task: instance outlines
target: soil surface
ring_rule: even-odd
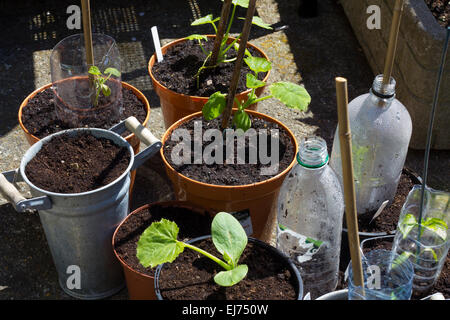
[[[76,127],[91,127],[108,129],[119,122],[117,117],[111,117],[111,111],[107,108],[100,108],[94,116],[87,117],[82,119],[78,126],[66,122],[59,119],[56,111],[57,107],[53,90],[49,88],[35,95],[23,109],[22,120],[25,127],[31,134],[41,139],[53,133]],[[130,90],[122,88],[123,110],[120,120],[124,120],[130,116],[134,116],[142,123],[146,117],[146,111],[144,103]],[[128,130],[122,134],[123,138],[131,133]],[[100,97],[99,106],[103,102]]]
[[[199,85],[197,88],[197,80],[196,76],[200,67],[203,65],[206,56],[199,45],[197,41],[188,40],[180,43],[168,49],[164,56],[164,60],[160,62],[155,63],[152,69],[153,76],[163,85],[167,88],[177,93],[195,96],[208,97],[212,94],[218,91],[224,93],[228,92],[235,64],[234,62],[222,63],[215,68],[210,68],[202,71],[199,78]],[[243,63],[236,93],[240,93],[247,90],[246,83],[246,74],[252,72],[244,62]],[[202,41],[203,48],[207,51],[212,51],[214,40],[209,38],[207,42]],[[232,47],[227,54],[227,60],[236,57],[237,53]],[[254,49],[251,47],[248,48],[252,56],[262,56]],[[263,80],[267,73],[258,73],[259,80]]]
[[[448,0],[424,0],[427,5],[430,9],[431,12],[436,19],[439,24],[444,27],[449,27],[450,25],[450,1]]]
[[[171,264],[164,264],[160,274],[159,285],[163,298],[169,300],[243,300],[296,300],[298,294],[293,284],[295,280],[294,276],[290,271],[285,261],[280,260],[273,252],[266,249],[249,241],[249,242],[240,259],[239,264],[247,264],[249,270],[247,276],[236,285],[229,287],[221,287],[214,282],[213,278],[215,274],[224,270],[218,264],[206,257],[186,248]],[[209,238],[194,244],[217,257],[221,257]]]
[[[403,171],[401,176],[393,203],[384,208],[381,214],[378,216],[371,222],[373,216],[376,212],[371,212],[367,214],[358,215],[358,227],[360,232],[381,233],[390,233],[396,230],[401,209],[409,193],[414,185],[418,183],[418,180],[410,174]],[[344,228],[346,228],[346,222],[344,218]]]
[[[201,214],[188,208],[174,206],[160,205],[158,204],[142,210],[130,216],[122,225],[116,234],[114,248],[121,259],[134,270],[150,276],[154,276],[156,268],[146,268],[141,265],[136,255],[137,243],[141,235],[152,222],[159,221],[163,218],[173,221],[178,225],[179,229],[178,240],[182,241],[186,241],[190,239],[210,234],[212,219],[209,214]]]
[[[29,180],[36,186],[48,191],[60,193],[79,193],[97,189],[110,183],[119,177],[126,169],[130,162],[130,153],[126,148],[115,145],[112,141],[102,138],[97,138],[89,134],[82,133],[74,137],[65,134],[55,137],[49,142],[43,145],[41,149],[31,161],[27,165],[25,169],[25,173]]]
[[[276,174],[268,175],[263,175],[261,169],[269,167],[271,163],[263,165],[259,155],[256,164],[250,163],[249,158],[249,150],[256,150],[250,148],[249,138],[245,140],[245,164],[238,164],[238,149],[236,141],[234,144],[234,157],[232,163],[224,163],[227,157],[225,140],[223,143],[223,164],[218,163],[206,164],[194,164],[195,152],[191,151],[190,163],[186,164],[181,163],[180,165],[175,164],[172,158],[179,158],[172,156],[172,150],[180,144],[187,143],[176,138],[172,139],[172,134],[165,142],[163,148],[165,158],[174,169],[181,174],[194,180],[216,185],[244,185],[259,182],[270,178],[281,172],[289,166],[295,156],[295,148],[290,137],[286,131],[275,123],[266,121],[255,117],[250,116],[252,123],[252,127],[257,132],[267,129],[267,149],[269,154],[271,147],[269,134],[279,141],[279,166]],[[191,146],[186,146],[187,149],[194,150],[194,145],[202,144],[202,155],[205,148],[212,143],[200,141],[194,131],[194,123],[201,120],[202,128],[202,137],[206,130],[220,128],[221,117],[210,121],[203,121],[203,117],[196,117],[187,122],[183,123],[178,129],[187,129],[191,137]],[[279,136],[272,132],[273,129],[278,129]],[[264,141],[258,138],[258,146]],[[226,140],[226,134],[222,135]],[[183,155],[182,149],[179,155]]]

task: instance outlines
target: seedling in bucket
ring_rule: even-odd
[[[221,212],[214,216],[211,227],[212,240],[216,248],[223,256],[222,260],[207,252],[193,245],[177,240],[178,233],[179,229],[175,222],[164,219],[158,222],[155,222],[143,232],[138,242],[137,249],[137,256],[139,260],[144,267],[154,267],[163,263],[173,262],[186,248],[197,251],[220,265],[225,271],[220,272],[215,275],[214,280],[219,286],[231,286],[241,281],[247,275],[248,269],[247,265],[243,264],[238,264],[239,259],[247,245],[248,238],[243,228],[237,219],[230,214],[225,212]]]

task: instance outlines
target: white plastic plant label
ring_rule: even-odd
[[[292,256],[296,256],[298,263],[303,263],[312,259],[313,256],[325,245],[323,241],[317,240],[300,234],[293,231],[282,224],[278,224],[278,238],[282,237],[283,241],[279,241],[276,243],[282,243],[279,249],[284,252],[288,253]]]
[[[253,234],[252,221],[251,223],[250,213],[248,209],[243,210],[238,212],[233,212],[231,213],[241,224],[245,231],[247,235],[247,236],[251,236]]]

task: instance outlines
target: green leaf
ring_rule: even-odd
[[[248,130],[251,126],[251,120],[247,113],[243,109],[241,110],[236,111],[233,117],[233,123],[236,127],[236,129],[242,129],[244,132]]]
[[[272,95],[283,103],[288,107],[298,109],[305,112],[311,100],[311,98],[309,94],[304,87],[293,83],[287,82],[278,82],[270,85],[270,90]]]
[[[412,214],[406,214],[402,220],[399,224],[399,229],[400,231],[403,235],[403,239],[405,239],[411,230],[416,226],[417,226],[417,222],[415,216]]]
[[[228,287],[226,286],[231,286],[241,281],[247,274],[248,273],[248,269],[247,265],[240,265],[235,268],[231,270],[227,271],[222,271],[218,273],[215,275],[214,280],[218,285]]]
[[[442,219],[430,217],[424,221],[422,225],[430,229],[435,233],[443,240],[445,241],[447,237],[447,233],[448,227],[445,221],[442,220]]]
[[[237,5],[242,7],[244,8],[248,8],[249,2],[249,0],[233,0],[232,3],[233,5]],[[223,1],[225,0],[221,0]]]
[[[224,110],[226,106],[226,96],[220,92],[215,92],[215,93],[211,95],[206,103],[203,107],[202,110],[203,116],[205,120],[209,121],[218,117]]]
[[[271,30],[273,29],[270,24],[265,23],[261,18],[257,16],[253,16],[252,20],[252,24],[256,25],[257,26],[262,28]],[[244,20],[246,19],[243,17],[239,17],[239,19]]]
[[[184,249],[184,243],[177,240],[179,229],[176,223],[163,218],[160,222],[154,222],[144,231],[139,240],[137,246],[137,257],[142,265],[145,267],[154,267],[160,264],[173,261]]]
[[[110,88],[106,85],[102,84],[101,87],[103,93],[105,97],[108,97],[111,93],[111,92]]]
[[[91,74],[96,75],[101,75],[101,73],[98,67],[94,66],[92,66],[90,67],[88,72]]]
[[[234,267],[238,264],[239,259],[247,244],[248,239],[245,231],[238,220],[228,213],[224,212],[218,212],[215,216],[212,222],[211,230],[213,243],[218,251],[228,260],[232,261],[232,266]]]
[[[115,68],[110,67],[108,68],[104,71],[104,74],[111,75],[113,75],[117,77],[120,77],[121,75],[120,71]]]
[[[250,73],[249,72],[246,76],[246,86],[249,88],[257,88],[265,86],[266,83],[256,78],[256,76]]]
[[[236,52],[240,51],[239,50],[239,43],[235,42],[237,43],[233,43],[235,44],[233,45]],[[252,56],[249,50],[247,49],[245,49],[245,56],[250,57]]]
[[[251,70],[255,72],[255,74],[259,73],[260,72],[266,72],[270,70],[271,70],[271,62],[264,58],[250,56],[244,59],[244,60]]]
[[[207,36],[205,35],[195,34],[193,34],[185,38],[187,40],[205,40],[205,41],[207,40]]]
[[[214,22],[212,13],[208,15],[195,20],[191,23],[192,26],[201,25],[209,23],[213,23]]]

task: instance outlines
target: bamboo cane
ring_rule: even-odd
[[[230,86],[227,96],[227,102],[226,107],[224,111],[223,116],[221,127],[222,130],[226,129],[228,126],[229,119],[231,115],[233,105],[242,65],[243,60],[252,23],[253,16],[255,11],[256,4],[256,0],[250,0],[241,36],[239,44],[239,48]]]
[[[86,61],[88,68],[94,65],[94,60],[92,40],[91,20],[90,9],[90,0],[81,0],[82,14],[84,41],[86,53]],[[91,90],[92,91],[94,87],[94,76],[88,73],[89,77],[89,81]],[[93,94],[92,99],[95,102],[95,98]]]
[[[359,244],[358,224],[357,217],[356,202],[352,156],[351,133],[348,112],[348,103],[347,80],[341,77],[335,79],[336,85],[336,89],[338,113],[338,123],[343,176],[345,208],[345,212],[348,231],[348,239],[350,251],[353,274],[353,281],[356,286],[360,286],[364,291],[364,281]]]
[[[394,62],[397,45],[399,30],[403,8],[404,0],[396,0],[393,15],[391,27],[390,31],[389,40],[385,62],[384,70],[383,75],[383,85],[389,84]]]
[[[232,1],[233,0],[225,0],[222,7],[220,20],[219,23],[218,28],[215,39],[212,53],[210,63],[212,66],[216,64],[222,41],[227,23],[231,7]]]

